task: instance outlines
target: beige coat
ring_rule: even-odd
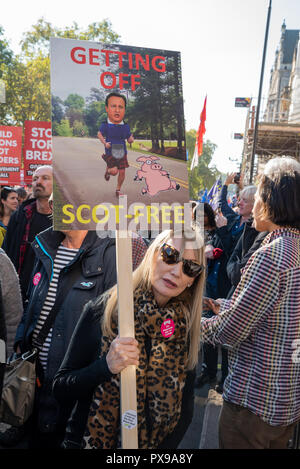
[[[20,289],[19,278],[13,265],[9,258],[1,248],[0,251],[0,280],[2,295],[3,313],[4,311],[7,335],[7,356],[11,355],[13,351],[13,346],[17,327],[22,317],[23,311],[22,301]]]

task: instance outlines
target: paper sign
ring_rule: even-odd
[[[32,184],[32,176],[37,167],[41,165],[52,165],[52,143],[51,122],[39,121],[25,121],[24,126],[24,147],[23,151],[24,167],[24,177],[25,183]]]
[[[4,126],[0,126],[0,184],[12,186],[21,184],[20,183],[21,151],[22,151],[22,127]]]
[[[239,97],[235,98],[235,107],[250,107],[251,99],[250,97]]]
[[[136,412],[132,410],[127,410],[122,416],[122,426],[130,430],[136,427],[137,423],[137,412]]]

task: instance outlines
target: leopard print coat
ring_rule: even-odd
[[[185,384],[188,353],[188,346],[186,336],[186,321],[182,307],[182,303],[175,298],[162,309],[158,306],[151,292],[138,290],[134,296],[135,330],[135,337],[139,344],[140,355],[139,364],[136,371],[137,383],[137,400],[139,449],[157,448],[167,435],[173,431],[181,415],[182,391]],[[120,375],[115,375],[111,380],[100,385],[95,391],[91,406],[83,443],[83,448],[106,449],[117,448],[121,446],[120,439]],[[168,319],[173,319],[175,326],[175,332],[169,337],[163,337],[161,330],[161,324]],[[101,356],[107,353],[111,342],[106,336],[102,338]],[[150,356],[147,356],[145,344],[147,335],[151,340],[151,349]],[[114,331],[117,336],[117,328],[114,324]]]

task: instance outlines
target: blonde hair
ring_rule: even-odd
[[[195,253],[197,262],[204,265],[204,268],[200,276],[196,278],[191,287],[186,289],[178,298],[182,303],[182,308],[186,319],[187,327],[187,339],[189,347],[187,368],[192,369],[197,364],[200,341],[200,333],[202,310],[203,291],[205,279],[205,265],[204,244],[203,239],[198,229],[193,230],[194,240],[184,236],[184,245],[188,242],[192,241],[194,245],[193,249]],[[158,251],[162,245],[174,237],[174,232],[171,230],[161,232],[150,245],[141,263],[133,274],[133,293],[139,288],[151,290],[151,277],[153,266],[153,261]],[[117,284],[104,294],[100,299],[100,303],[107,302],[102,320],[102,334],[114,339],[114,334],[112,328],[112,322],[113,318],[117,323]]]

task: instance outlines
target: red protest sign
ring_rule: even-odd
[[[41,165],[52,165],[52,141],[51,122],[43,121],[25,121],[24,126],[25,130],[24,135],[24,147],[23,151],[24,165],[24,179],[25,183],[32,183],[32,175],[36,168]]]
[[[21,163],[22,141],[22,127],[4,126],[0,126],[0,184],[3,185],[11,185],[11,186],[20,184],[20,169]]]

